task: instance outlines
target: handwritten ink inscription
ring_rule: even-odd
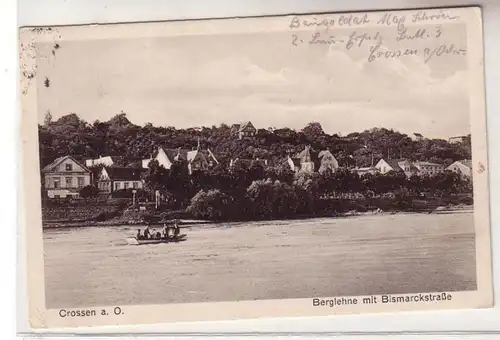
[[[341,39],[336,39],[336,37],[332,35],[326,35],[319,32],[315,32],[308,40],[300,39],[296,34],[292,35],[292,45],[297,46],[299,46],[299,44],[307,43],[312,45],[317,44],[326,45],[330,45],[338,43],[342,43],[345,41]]]
[[[392,59],[399,58],[405,56],[413,56],[418,55],[418,49],[412,49],[408,48],[395,50],[381,50],[381,43],[370,47],[370,53],[368,59],[369,63],[382,58],[385,59]]]
[[[358,33],[357,31],[353,31],[349,36],[348,40],[345,46],[347,48],[345,49],[350,49],[354,46],[359,47],[361,47],[365,41],[375,41],[379,44],[383,43],[382,42],[382,37],[379,32],[374,33],[376,34],[371,35],[367,33]]]
[[[466,55],[466,51],[465,49],[456,47],[454,44],[449,45],[443,44],[436,48],[431,49],[429,48],[425,48],[424,51],[424,60],[426,63],[431,59],[434,57],[439,57],[445,55],[460,55],[464,56]]]
[[[327,19],[317,19],[315,16],[310,19],[300,19],[296,16],[293,17],[289,25],[290,29],[301,28],[323,28],[327,30],[332,27],[341,27],[358,26],[371,23],[368,17],[368,13],[358,15],[354,14],[346,15],[342,15],[337,19],[325,18]]]
[[[291,44],[295,47],[315,45],[334,45],[341,49],[350,50],[356,48],[366,51],[368,63],[383,59],[390,59],[420,56],[426,64],[433,59],[445,56],[453,56],[460,57],[466,55],[466,48],[455,43],[446,42],[446,30],[442,27],[445,23],[458,20],[459,16],[453,15],[446,11],[439,11],[421,11],[411,14],[399,14],[390,12],[382,13],[372,13],[341,15],[334,17],[319,18],[315,17],[301,18],[294,16],[289,23],[289,28],[294,31],[291,37]],[[344,28],[334,35],[333,28]],[[418,47],[413,43],[420,41]],[[415,26],[422,23],[421,27]],[[350,26],[354,30],[349,30]],[[393,29],[392,33],[388,34]]]

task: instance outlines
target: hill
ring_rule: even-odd
[[[199,140],[202,148],[209,148],[222,164],[229,164],[231,158],[253,158],[266,159],[272,164],[283,162],[287,155],[301,151],[306,145],[310,145],[313,152],[329,149],[343,166],[369,166],[373,158],[376,162],[380,157],[404,158],[450,164],[454,161],[471,158],[470,134],[464,143],[451,144],[441,139],[427,139],[415,141],[405,134],[385,128],[375,128],[357,133],[352,133],[344,137],[324,133],[319,123],[313,122],[299,132],[285,127],[274,130],[259,129],[255,137],[241,140],[231,134],[229,126],[225,124],[210,127],[179,129],[172,127],[156,127],[149,123],[144,126],[138,126],[129,121],[126,113],[122,112],[106,122],[95,121],[91,124],[81,119],[74,113],[64,116],[53,122],[47,118],[44,125],[39,125],[39,140],[41,167],[58,157],[69,154],[81,159],[97,157],[101,155],[119,156],[135,160],[148,157],[161,145],[171,148],[195,148]]]

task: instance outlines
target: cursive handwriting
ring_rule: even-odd
[[[343,42],[343,40],[337,39],[333,36],[323,37],[320,32],[316,32],[312,37],[310,41],[309,40],[309,44],[327,44],[329,45]]]
[[[396,26],[398,30],[398,31],[402,31],[405,27],[405,23],[406,17],[403,15],[398,15],[388,12],[390,13],[385,13],[377,22],[377,24],[388,26]]]
[[[340,15],[337,20],[330,18],[319,19],[313,16],[311,19],[305,19],[301,20],[296,16],[293,17],[289,25],[289,29],[294,29],[303,27],[308,28],[313,27],[317,29],[319,28],[323,28],[327,31],[330,27],[337,26],[341,27],[350,26],[357,26],[367,24],[371,22],[368,16],[368,13],[358,14]]]
[[[419,40],[426,39],[431,37],[431,35],[425,28],[421,28],[417,29],[414,33],[408,33],[408,29],[404,28],[403,30],[399,31],[398,31],[396,39],[396,41],[409,40]]]
[[[297,16],[294,16],[291,21],[289,25],[290,29],[293,29],[298,28],[302,26],[307,27],[322,27],[328,30],[328,28],[335,25],[335,20],[333,19],[323,19],[319,20],[313,16],[312,20],[307,20],[305,19],[301,21]]]
[[[458,19],[459,17],[444,10],[436,11],[419,10],[409,14],[397,12],[371,13],[356,13],[331,16],[314,16],[308,17],[292,16],[289,25],[290,30],[300,29],[293,32],[291,42],[292,46],[333,45],[339,45],[338,48],[348,50],[359,49],[368,55],[368,62],[373,62],[382,59],[393,59],[418,56],[426,63],[435,58],[449,55],[466,56],[466,49],[457,46],[450,41],[446,41],[446,28],[443,29],[444,22]],[[371,23],[370,29],[357,27]],[[344,28],[353,27],[353,29],[339,30],[337,35],[337,28]],[[426,42],[438,40],[435,44],[430,45]],[[400,46],[396,43],[407,43]],[[424,24],[427,21],[431,23]]]
[[[399,58],[403,56],[414,56],[418,55],[418,49],[411,49],[407,48],[398,50],[386,50],[384,51],[380,50],[381,45],[380,43],[370,47],[369,51],[370,49],[368,60],[370,63],[381,58],[386,59],[395,59]]]
[[[338,39],[337,40],[335,36],[325,36],[320,32],[315,32],[307,42],[307,43],[312,45],[316,44],[325,45],[331,45],[344,42],[344,40]],[[292,45],[297,46],[298,46],[304,43],[304,40],[299,38],[296,34],[292,35]]]
[[[352,14],[348,15],[341,15],[338,20],[338,25],[341,26],[354,26],[352,25],[358,26],[371,23],[371,22],[368,17],[368,13],[366,13],[362,15],[356,15]]]
[[[425,11],[419,11],[416,13],[412,15],[412,17],[411,22],[416,23],[422,21],[444,20],[452,21],[457,19],[460,17],[458,16],[452,16],[440,10],[441,11],[437,14],[429,14]]]
[[[365,41],[376,41],[381,44],[382,42],[382,37],[380,33],[381,32],[377,32],[373,35],[371,35],[367,33],[359,33],[356,31],[352,31],[354,32],[350,33],[346,44],[346,49],[350,49],[354,46],[361,47]]]
[[[462,55],[462,56],[466,55],[466,51],[465,49],[456,47],[454,44],[449,45],[445,44],[443,44],[433,49],[429,48],[425,48],[424,51],[424,62],[426,63],[430,60],[435,57],[439,57],[445,55]]]

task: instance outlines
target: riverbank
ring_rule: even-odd
[[[473,205],[468,205],[461,204],[455,205],[442,206],[431,209],[425,210],[420,209],[416,210],[392,211],[384,211],[379,208],[374,210],[361,212],[354,210],[340,213],[322,214],[302,216],[297,216],[287,220],[304,220],[318,218],[346,218],[360,216],[391,215],[402,215],[419,213],[420,214],[441,214],[463,212],[473,212]],[[128,225],[133,226],[143,226],[147,224],[145,221],[137,219],[125,220],[119,216],[118,218],[102,221],[71,221],[49,222],[43,223],[43,229],[64,228],[97,227],[108,227]],[[223,223],[240,222],[252,222],[250,221],[216,221],[189,219],[179,219],[181,228],[205,225],[214,225]],[[152,225],[161,225],[161,221]]]

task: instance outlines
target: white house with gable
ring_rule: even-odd
[[[459,160],[461,161],[456,161],[446,168],[446,170],[455,172],[459,174],[464,178],[470,178],[472,173],[472,161],[470,160]]]
[[[403,159],[380,159],[378,163],[375,165],[375,169],[382,174],[385,174],[392,171],[402,172],[408,177],[418,172],[418,170],[410,161]]]
[[[161,165],[166,169],[170,169],[171,166],[173,162],[167,155],[165,151],[162,147],[159,147],[156,156],[152,158],[144,159],[142,161],[142,167],[144,168],[148,168],[149,162],[153,160],[157,160],[159,164],[160,165]]]
[[[78,198],[80,189],[91,184],[91,180],[92,174],[91,170],[71,156],[64,156],[56,159],[41,170],[44,181],[44,189],[46,190],[48,198],[64,198],[71,197]]]

